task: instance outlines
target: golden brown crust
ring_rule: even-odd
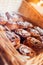
[[[38,53],[39,49],[43,49],[43,45],[41,41],[36,39],[33,37],[28,37],[24,42],[24,44],[32,48],[36,51],[37,51]]]

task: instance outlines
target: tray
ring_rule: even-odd
[[[19,9],[19,13],[21,14],[29,20],[32,20],[30,21],[36,25],[41,26],[39,27],[43,28],[43,15],[40,14],[29,2],[25,0],[23,0],[21,5]]]

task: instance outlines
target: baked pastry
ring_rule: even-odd
[[[19,21],[23,21],[23,18],[19,15],[13,12],[13,13],[6,12],[5,14],[6,14],[8,20],[11,21],[15,22]]]
[[[40,51],[38,50],[43,48],[43,46],[42,42],[38,40],[33,37],[28,37],[24,42],[24,44],[32,48],[36,51]]]
[[[22,29],[17,29],[16,28],[15,33],[24,38],[26,38],[32,35],[27,31]]]
[[[30,29],[31,36],[35,37],[39,37],[40,35],[38,31],[34,29]]]
[[[35,27],[35,29],[41,34],[39,35],[43,35],[43,29],[42,29],[39,27]]]
[[[43,36],[40,36],[40,38],[43,44]]]
[[[8,22],[7,21],[6,26],[11,30],[18,29],[20,27],[14,22],[10,22],[12,21]]]
[[[35,51],[34,51],[29,47],[23,44],[21,44],[18,50],[19,50],[19,52],[23,55],[31,57],[30,58],[35,56],[36,55]]]
[[[9,39],[12,43],[15,48],[17,49],[20,45],[20,37],[13,32],[9,31],[6,31],[6,34]]]
[[[21,27],[18,28],[25,28],[23,29],[33,28],[33,26],[30,22],[24,21],[20,21],[18,22],[17,20],[17,24]]]

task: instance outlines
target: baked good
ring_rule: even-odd
[[[36,55],[35,51],[34,51],[29,47],[23,44],[21,44],[18,50],[19,50],[19,51],[22,55],[29,56],[31,58],[35,56]]]

